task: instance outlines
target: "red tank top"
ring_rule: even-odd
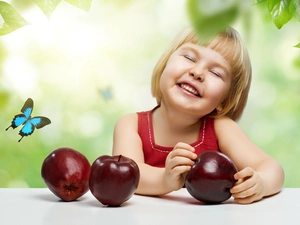
[[[165,161],[167,156],[169,152],[173,150],[173,147],[160,146],[155,143],[154,136],[152,118],[152,114],[155,108],[149,111],[141,112],[137,112],[138,118],[138,133],[142,141],[143,147],[144,159],[146,164],[157,167],[165,167]],[[198,140],[190,145],[195,148],[195,153],[198,155],[206,150],[213,150],[220,151],[219,148],[217,139],[214,128],[214,118],[205,117],[202,121],[200,128]]]

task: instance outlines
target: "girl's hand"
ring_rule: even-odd
[[[191,168],[194,164],[194,160],[198,157],[197,156],[194,152],[195,151],[193,147],[185,143],[180,142],[175,145],[175,146],[173,150],[169,153],[166,159],[165,173],[164,174],[165,182],[168,188],[173,191],[174,190],[178,190],[183,187],[187,173]]]
[[[234,175],[234,177],[237,181],[234,187],[230,190],[234,199],[235,202],[242,204],[248,204],[260,200],[265,196],[266,190],[265,184],[263,180],[260,176],[256,171],[249,167],[247,167],[242,170],[238,172]]]

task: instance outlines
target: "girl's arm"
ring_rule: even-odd
[[[182,187],[185,179],[184,174],[190,169],[194,162],[193,160],[196,156],[193,152],[193,148],[190,146],[183,143],[180,143],[175,146],[173,151],[168,156],[166,162],[166,168],[158,168],[145,164],[142,146],[142,142],[138,133],[138,123],[137,114],[130,114],[121,118],[115,125],[113,143],[113,155],[123,155],[131,158],[138,164],[140,171],[140,181],[136,193],[144,195],[162,195],[178,189]]]
[[[238,125],[237,123],[228,118],[215,119],[215,129],[221,151],[230,157],[236,165],[239,172],[235,174],[235,179],[238,180],[235,185],[231,190],[233,196],[238,203],[247,204],[259,200],[264,197],[278,193],[282,188],[284,180],[284,173],[282,167],[278,162],[268,155],[252,142],[249,139]]]

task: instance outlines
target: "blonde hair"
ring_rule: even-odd
[[[228,61],[231,67],[232,71],[231,75],[232,79],[230,90],[226,99],[224,100],[220,109],[216,109],[208,115],[214,117],[227,116],[236,121],[240,118],[246,105],[251,82],[252,74],[251,64],[247,50],[243,45],[241,38],[237,31],[231,27],[229,27],[212,39],[205,43],[201,43],[195,32],[190,28],[186,28],[180,33],[166,50],[154,68],[152,78],[152,95],[156,98],[157,104],[161,104],[162,95],[159,84],[161,75],[171,55],[183,44],[188,42],[206,47],[218,52],[220,54]]]

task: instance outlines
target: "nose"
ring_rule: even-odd
[[[201,70],[193,68],[193,69],[190,70],[189,75],[193,77],[195,80],[204,81],[204,72]]]

